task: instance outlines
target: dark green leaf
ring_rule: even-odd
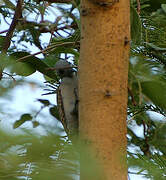
[[[33,127],[34,128],[38,127],[40,124],[38,121],[32,121]]]
[[[162,83],[159,81],[160,82],[152,81],[148,81],[146,82],[142,82],[141,84],[143,93],[156,105],[163,109],[166,109],[166,83]]]
[[[28,76],[36,72],[35,68],[34,68],[30,65],[26,63],[18,62],[17,62],[14,64],[13,65],[11,69],[11,72],[14,73],[18,74],[16,75],[24,76]]]
[[[26,76],[33,74],[36,70],[30,63],[26,62],[18,62],[17,60],[18,58],[22,58],[24,55],[23,56],[22,52],[20,52],[16,53],[18,52],[11,54],[11,56],[13,59],[13,65],[11,67],[11,72],[15,72],[17,75]]]
[[[141,40],[141,36],[142,24],[139,16],[136,10],[133,6],[131,6],[130,11],[132,13],[130,13],[131,29],[131,37],[132,41],[136,44],[140,44]]]
[[[19,120],[15,121],[15,123],[13,125],[14,130],[15,129],[21,126],[25,121]]]
[[[45,106],[49,106],[50,104],[51,103],[47,100],[43,99],[36,99]]]
[[[9,0],[3,0],[3,2],[5,2],[6,7],[11,8],[9,9],[15,10],[15,5],[13,4],[14,3]]]
[[[10,68],[11,67],[15,64],[15,61],[12,60],[14,59],[10,57],[5,54],[0,54],[0,67],[2,67],[2,69],[6,68],[6,67]]]
[[[56,56],[56,54],[52,54],[50,55],[49,55],[44,58],[44,62],[50,67],[54,67],[56,63],[59,59],[59,56]]]
[[[57,120],[61,119],[59,117],[58,107],[56,106],[54,106],[49,109],[50,114],[56,118]]]
[[[151,0],[147,3],[149,3],[151,7],[150,7],[152,12],[160,8],[162,3],[163,5],[165,2],[165,0]]]
[[[32,120],[32,118],[31,114],[25,113],[27,114],[23,114],[21,117],[21,120],[27,121]]]
[[[43,61],[38,58],[33,56],[30,56],[24,59],[19,61],[19,62],[27,64],[31,67],[47,76],[53,79],[54,79],[58,78],[56,77],[56,73],[53,71],[48,70],[49,66]],[[18,52],[14,53],[11,55],[19,59],[20,58],[30,55],[29,53],[25,52]]]
[[[20,118],[19,120],[15,121],[14,125],[13,126],[14,130],[15,129],[19,127],[24,123],[27,121],[31,121],[33,117],[32,118],[31,114],[23,114]]]

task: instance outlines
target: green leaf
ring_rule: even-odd
[[[13,62],[11,58],[5,54],[2,54],[1,52],[0,57],[0,67],[3,69],[12,65],[13,65]]]
[[[54,38],[52,41],[52,46],[53,44],[57,46],[55,47],[61,47],[59,46],[63,47],[65,46],[66,47],[71,48],[75,48],[76,46],[76,42],[79,42],[80,40],[80,31],[78,28],[70,37],[66,38],[61,38],[57,37],[59,38]],[[66,42],[69,42],[67,44],[63,44]]]
[[[31,121],[33,117],[32,118],[31,114],[23,114],[20,118],[19,120],[15,121],[14,125],[13,126],[14,130],[15,129],[19,127],[24,123],[27,121]]]
[[[43,99],[36,99],[45,106],[49,106],[50,104],[51,103],[47,100]]]
[[[25,121],[19,120],[15,121],[15,123],[13,125],[14,130],[15,129],[21,126]]]
[[[21,52],[16,53],[18,52],[11,54],[11,56],[13,60],[13,65],[11,67],[11,72],[18,74],[16,75],[24,76],[28,76],[34,73],[35,71],[36,73],[36,70],[30,63],[26,62],[20,62],[16,60],[20,58],[24,56],[23,55]]]
[[[33,127],[34,128],[38,127],[40,124],[38,121],[32,121]]]
[[[164,5],[165,1],[166,0],[151,0],[147,3],[149,3],[151,7],[150,8],[152,12],[160,8],[163,3]]]
[[[12,73],[16,73],[17,75],[24,76],[28,76],[36,72],[35,68],[34,68],[30,65],[26,63],[18,62],[16,62],[16,63],[12,65],[11,71]]]
[[[130,13],[131,29],[131,38],[134,43],[139,44],[141,43],[141,38],[142,24],[139,16],[136,10],[133,6],[131,6],[130,11],[132,13]]]
[[[23,114],[20,119],[21,120],[25,121],[29,121],[33,119],[32,118],[31,114],[25,113],[27,114]]]
[[[58,108],[57,106],[54,106],[49,109],[50,114],[56,118],[58,121],[60,119],[59,115]]]
[[[157,46],[152,43],[146,43],[148,42],[144,43],[149,47],[153,49],[154,50],[159,51],[163,52],[161,51],[166,52],[166,48],[162,48]]]
[[[50,55],[49,55],[44,58],[44,61],[48,66],[53,67],[54,67],[56,63],[59,59],[59,55],[58,57],[55,53]]]
[[[30,56],[26,58],[19,61],[19,62],[24,63],[28,65],[36,70],[49,77],[53,79],[57,79],[56,73],[53,71],[48,70],[49,68],[49,66],[45,63],[43,62],[45,61],[41,60],[38,58],[34,56]],[[30,55],[29,53],[25,52],[18,52],[14,53],[11,55],[17,58],[18,58],[17,61],[20,58]]]
[[[160,80],[159,82],[153,81],[146,81],[148,82],[143,82],[141,83],[142,91],[154,104],[162,108],[162,109],[166,109],[166,102],[165,104],[166,98],[166,84],[164,81],[163,84]]]
[[[4,2],[7,8],[9,8],[13,10],[15,10],[15,5],[9,0],[5,0],[1,1]]]
[[[166,4],[162,4],[161,7],[164,12],[165,14],[166,12]]]
[[[33,38],[34,43],[40,50],[42,48],[40,42],[39,38],[41,34],[39,30],[34,28],[35,27],[31,27],[30,29],[29,27],[29,30]]]
[[[59,47],[57,48],[52,52],[56,53],[60,53],[73,54],[75,58],[77,58],[78,60],[79,56],[79,51],[78,53],[75,49],[71,48],[63,47]]]

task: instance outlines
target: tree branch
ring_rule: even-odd
[[[8,28],[7,30],[4,30],[0,32],[0,34],[2,34],[8,32]]]
[[[140,0],[137,0],[137,13],[140,14],[141,7],[140,4]]]
[[[7,33],[4,41],[4,45],[2,49],[3,52],[6,53],[10,45],[13,34],[14,31],[18,22],[18,19],[21,18],[22,14],[22,0],[18,0],[17,3],[15,10],[15,13],[11,24],[9,29]]]
[[[50,3],[71,3],[72,1],[73,0],[43,0],[46,1]],[[38,2],[44,1],[42,0],[38,0],[40,1]]]
[[[131,97],[131,101],[134,106],[138,105],[137,104],[136,102],[132,91],[129,87],[128,85],[128,93],[129,93]]]
[[[43,53],[45,53],[49,50],[51,50],[57,47],[62,46],[70,46],[76,44],[76,42],[69,42],[65,42],[63,43],[53,44],[53,45],[46,48],[40,51],[33,54],[28,55],[20,58],[16,61],[21,62],[26,60],[24,59],[26,59],[33,56]],[[79,42],[77,42],[77,43],[81,43]]]

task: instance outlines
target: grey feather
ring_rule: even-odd
[[[58,89],[57,98],[58,107],[59,111],[60,119],[62,123],[67,134],[72,134],[77,132],[78,130],[78,82],[77,75],[72,68],[71,64],[66,61],[64,63],[61,59],[62,63],[58,61],[56,65],[58,75],[61,77],[61,81],[60,85]]]

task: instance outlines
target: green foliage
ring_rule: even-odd
[[[141,82],[142,91],[146,97],[148,97],[152,102],[153,103],[158,106],[162,109],[166,110],[165,98],[166,100],[166,93],[165,95],[166,89],[166,82],[158,81],[160,82],[152,81],[147,82],[149,81],[142,83]]]
[[[20,119],[16,121],[15,122],[13,126],[14,129],[17,128],[27,121],[31,121],[32,119],[32,118],[31,114],[24,114],[22,115],[21,115]]]
[[[25,64],[25,66],[27,66],[34,70],[33,73],[37,70],[47,76],[53,79],[56,79],[56,74],[54,72],[50,72],[49,70],[49,66],[44,62],[38,58],[36,57],[31,56],[29,53],[25,52],[17,52],[10,55],[13,56],[17,58],[18,58],[17,60],[16,61],[16,65],[20,63]],[[14,68],[15,71],[19,71],[21,67],[17,66],[19,67]],[[24,75],[24,71],[22,72],[23,74],[16,72],[18,75],[22,75],[22,76]],[[18,60],[20,59],[19,58],[24,58],[25,56],[26,58],[22,60]],[[28,75],[30,75],[29,73]]]
[[[54,106],[49,109],[50,114],[56,118],[56,119],[60,119],[59,116],[58,110],[57,106]]]
[[[128,155],[128,159],[129,167],[133,169],[128,173],[134,173],[152,179],[165,179],[165,161],[166,157],[165,146],[165,122],[160,120],[161,117],[165,119],[166,113],[166,106],[165,102],[166,96],[166,78],[165,74],[166,64],[165,54],[166,50],[166,38],[165,34],[166,26],[165,20],[166,16],[165,11],[165,1],[157,1],[149,0],[147,1],[141,1],[141,8],[140,15],[135,18],[137,22],[130,21],[136,28],[139,23],[137,19],[138,17],[141,22],[141,38],[140,43],[136,43],[135,39],[140,37],[137,32],[132,31],[132,36],[131,53],[129,73],[129,90],[128,113],[128,146],[129,150]],[[137,134],[135,128],[142,129],[141,135]],[[133,1],[133,6],[137,8],[137,3]],[[132,148],[136,149],[134,152]]]
[[[79,175],[79,171],[80,151],[83,159],[89,160],[84,162],[82,169],[85,174],[85,177],[92,177],[90,178],[95,179],[100,175],[101,171],[94,160],[92,156],[88,153],[87,149],[78,141],[73,145],[64,138],[56,134],[47,131],[47,135],[43,136],[38,136],[27,131],[22,135],[6,133],[1,130],[0,133],[0,158],[1,160],[0,179],[7,180],[28,179],[43,180],[47,179],[49,180],[53,179],[58,180],[72,180],[76,179]],[[88,170],[91,169],[91,171]]]
[[[138,168],[139,166],[139,172],[136,174],[140,175],[144,175],[147,179],[148,178],[155,180],[163,180],[165,179],[166,169],[166,161],[165,156],[159,154],[159,153],[155,153],[149,157],[138,154],[131,155],[129,159],[128,157],[129,165],[131,166],[138,171],[137,167]]]
[[[49,106],[50,104],[51,103],[47,100],[43,99],[39,99],[37,100],[45,106]]]
[[[142,28],[141,21],[137,12],[135,8],[131,5],[130,12],[131,29],[131,38],[134,43],[139,44],[140,44],[141,40],[141,34]]]

